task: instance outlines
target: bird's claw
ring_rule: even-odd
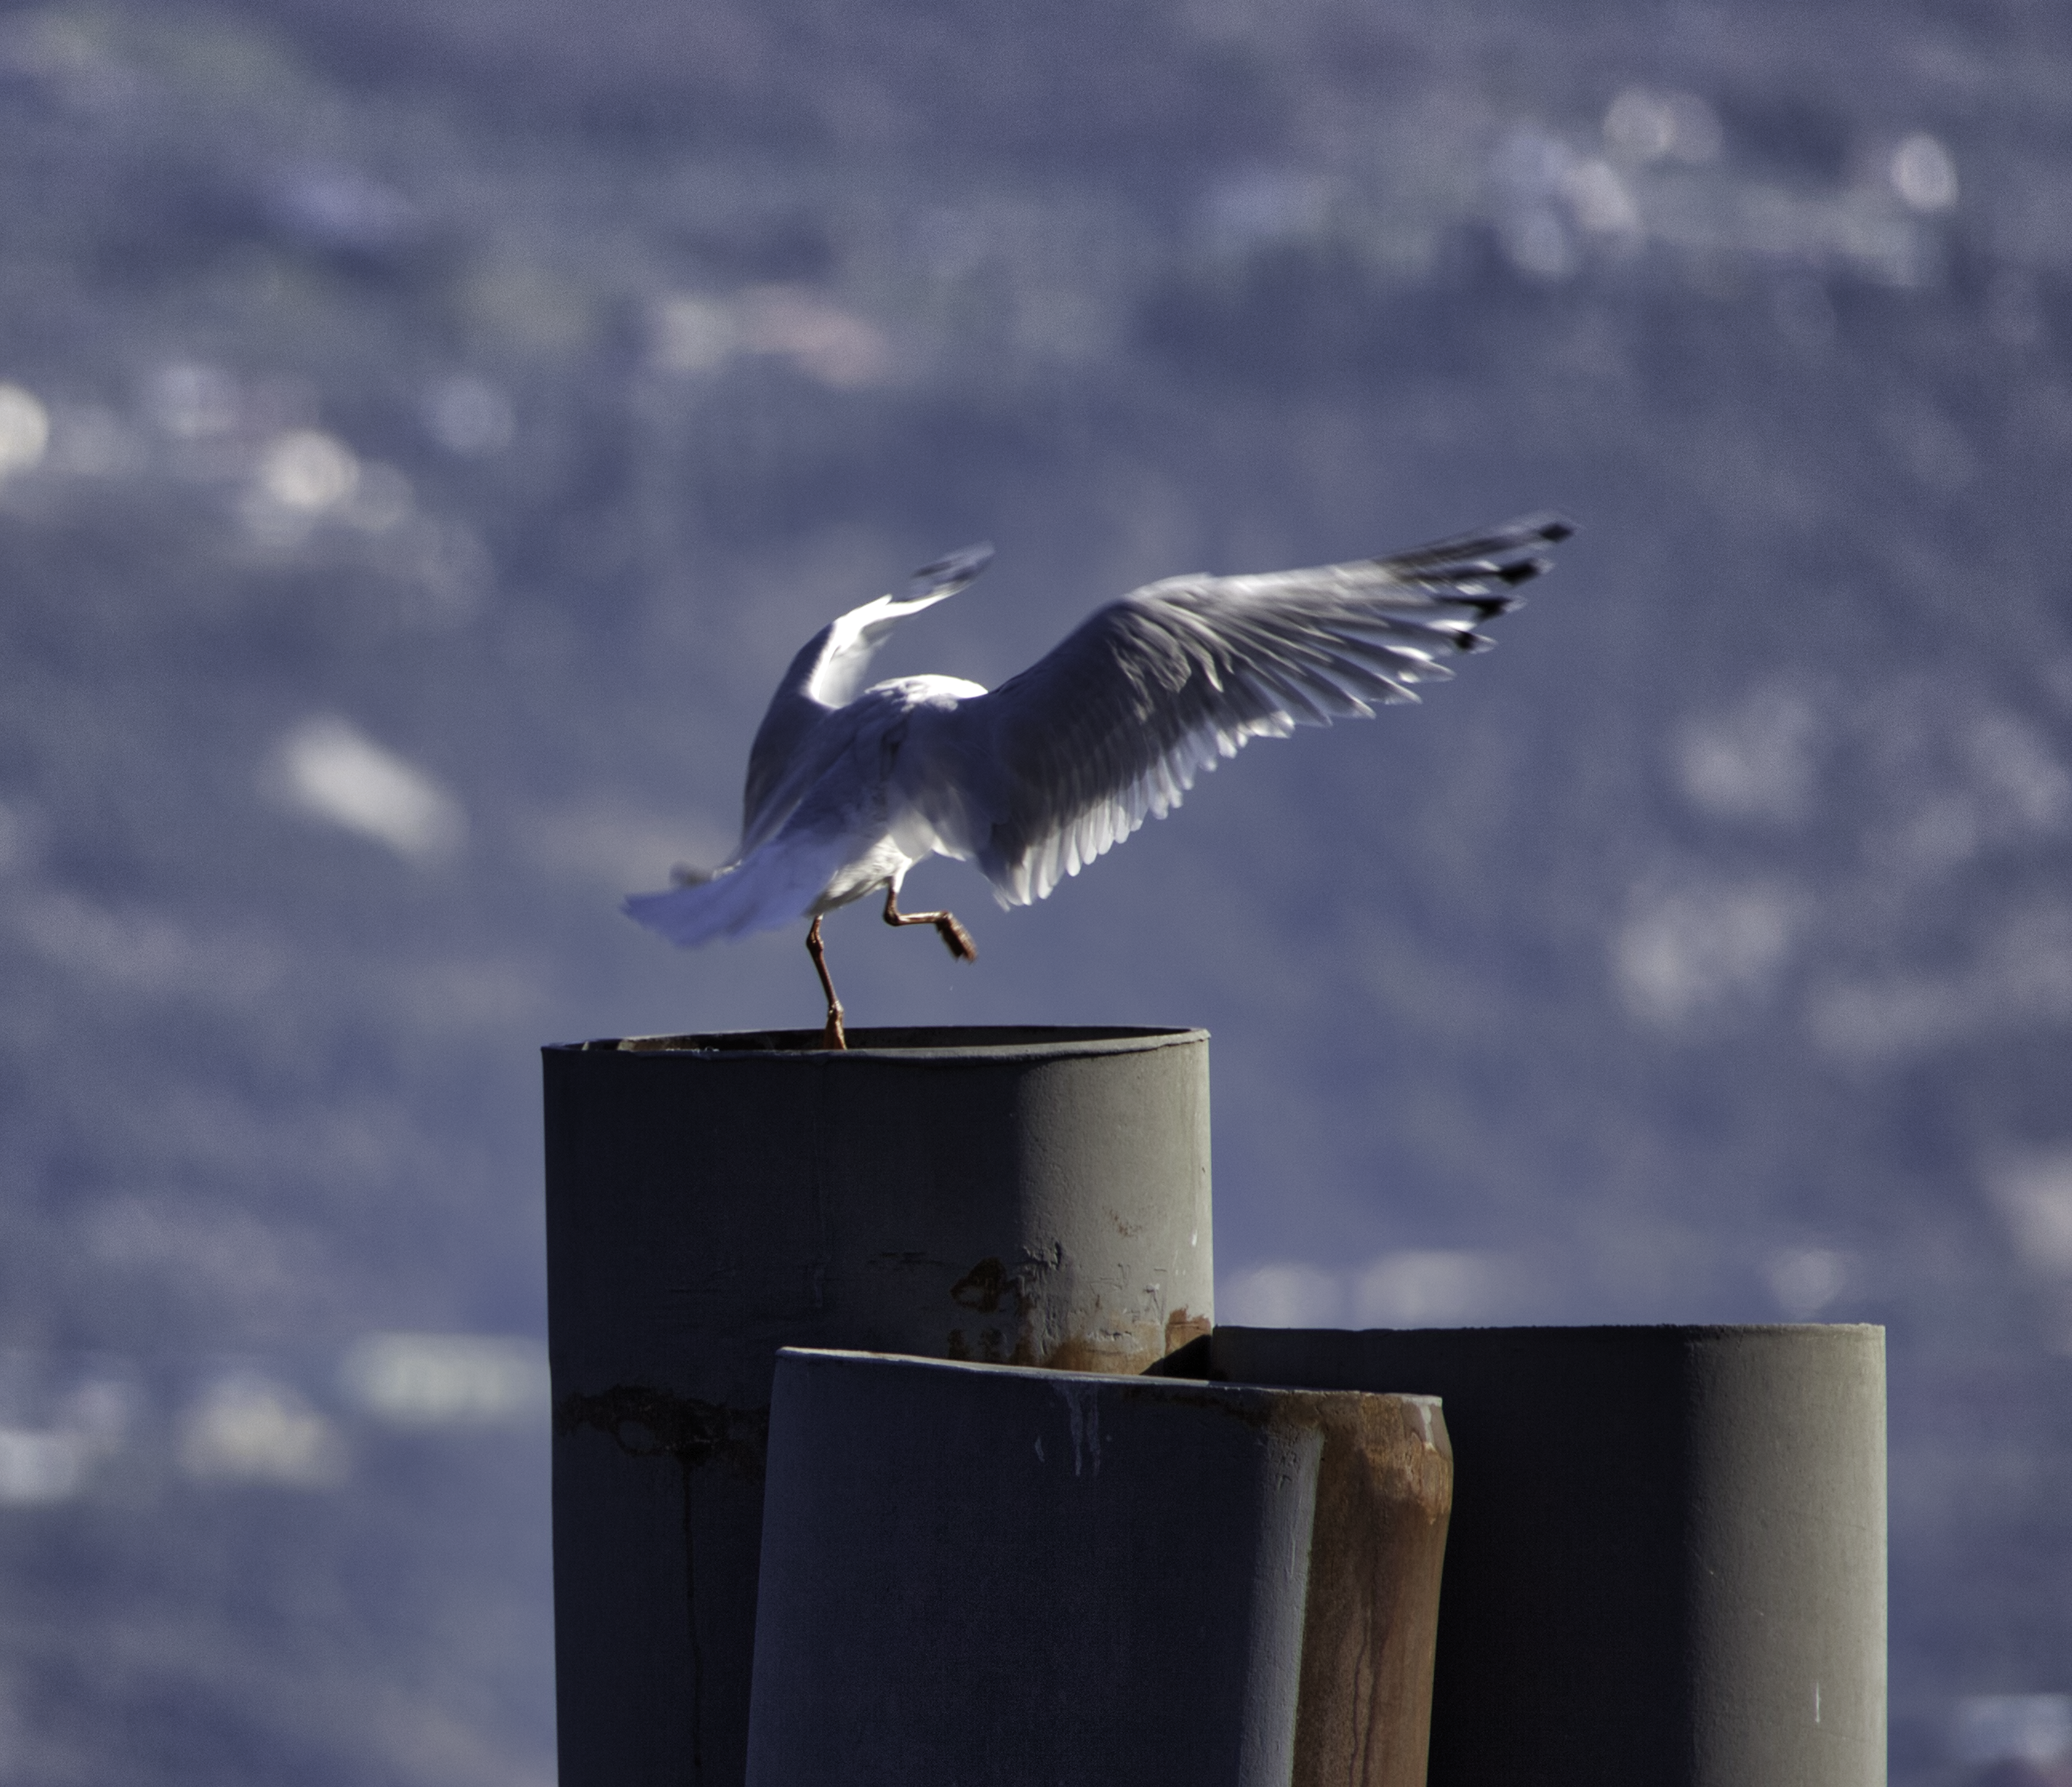
[[[888,886],[882,917],[886,924],[895,926],[925,924],[934,926],[955,959],[974,961],[977,955],[975,942],[965,929],[948,910],[924,913],[901,913],[897,906],[897,889]]]

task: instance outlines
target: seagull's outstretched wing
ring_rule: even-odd
[[[1258,736],[1285,736],[1297,725],[1371,715],[1375,705],[1416,700],[1412,684],[1452,675],[1444,660],[1489,645],[1475,626],[1518,603],[1517,587],[1549,567],[1536,549],[1567,539],[1573,528],[1556,516],[1537,516],[1386,558],[1256,576],[1174,577],[1145,587],[1098,612],[1042,659],[992,692],[960,705],[944,741],[984,836],[968,841],[1004,906],[1036,901],[1142,825],[1178,805],[1198,772]]]
[[[821,630],[796,656],[773,697],[751,747],[744,795],[742,855],[774,834],[812,780],[796,777],[800,745],[823,717],[849,702],[861,689],[871,659],[897,622],[959,593],[985,569],[994,554],[991,544],[980,542],[924,566],[912,573],[905,597],[884,595],[845,614]]]

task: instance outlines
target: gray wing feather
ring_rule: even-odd
[[[1451,676],[1446,659],[1488,647],[1477,625],[1518,604],[1517,587],[1549,566],[1534,548],[1556,544],[1574,530],[1558,517],[1539,516],[1383,559],[1254,576],[1176,577],[1149,585],[1100,610],[1030,670],[956,710],[966,791],[991,828],[971,852],[1005,905],[1038,900],[1142,825],[1178,805],[1199,773],[1257,737],[1285,736],[1296,726],[1371,715],[1377,705],[1417,700],[1413,685]]]

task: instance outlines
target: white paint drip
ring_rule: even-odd
[[[1420,1424],[1421,1438],[1427,1448],[1436,1450],[1433,1436],[1433,1423],[1435,1409],[1439,1406],[1437,1398],[1412,1395],[1404,1399],[1415,1408]]]
[[[1099,1475],[1100,1457],[1098,1392],[1095,1386],[1059,1382],[1054,1386],[1067,1404],[1073,1454],[1073,1471],[1076,1478],[1090,1463],[1092,1475]]]

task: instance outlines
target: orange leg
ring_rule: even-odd
[[[827,999],[827,1015],[822,1043],[823,1049],[837,1051],[847,1050],[843,1009],[835,991],[826,966],[820,930],[820,918],[816,915],[811,924],[806,943]]]
[[[965,961],[975,960],[977,954],[975,943],[963,926],[948,911],[906,914],[899,911],[896,904],[896,890],[889,886],[883,914],[886,923],[894,926],[919,924],[933,924],[954,958]]]

